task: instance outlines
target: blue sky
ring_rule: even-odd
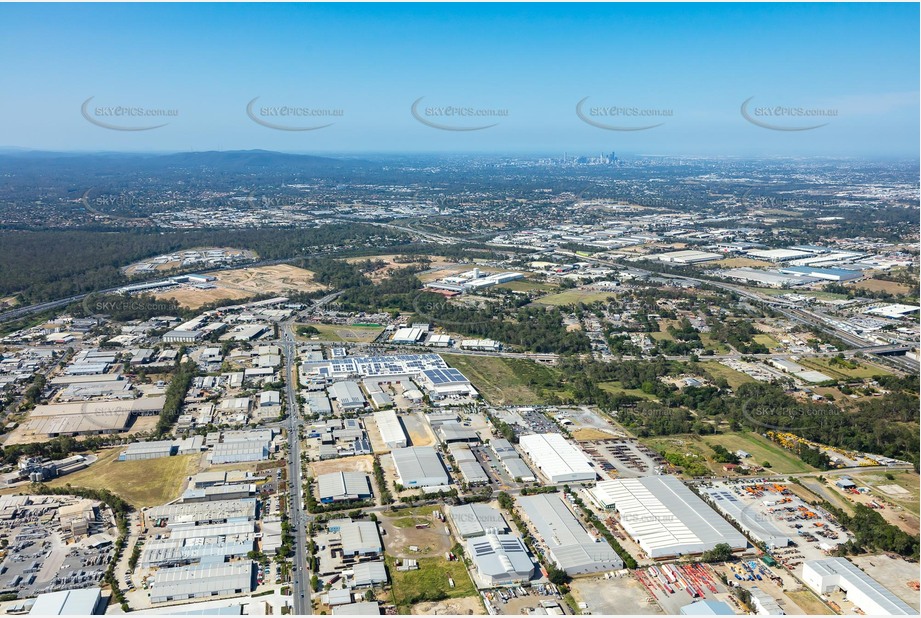
[[[612,150],[639,154],[762,155],[918,156],[919,143],[919,8],[918,4],[197,4],[0,5],[0,145],[39,149],[149,151],[261,148],[297,152],[408,152],[593,153]],[[117,106],[178,110],[177,116],[156,119],[103,115]],[[271,116],[269,107],[330,110],[341,115],[317,118]],[[262,126],[247,115],[247,103],[258,97],[251,110],[256,119],[287,127],[333,125],[313,131],[285,131]],[[506,115],[486,118],[434,115],[448,106]],[[164,127],[142,131],[111,130],[98,124],[135,128],[165,123]],[[493,127],[466,131],[436,129],[425,122],[451,128]],[[748,121],[740,109],[749,97],[748,116],[770,128]],[[610,108],[640,109],[643,117]],[[422,96],[415,116],[410,107]],[[598,128],[585,119],[619,130]]]

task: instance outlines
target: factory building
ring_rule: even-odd
[[[383,547],[377,524],[373,521],[349,521],[339,524],[339,532],[342,552],[344,557],[369,556],[380,555],[383,551]]]
[[[378,561],[357,563],[352,569],[351,582],[351,588],[361,588],[372,587],[388,583],[388,578],[384,562]]]
[[[201,598],[211,598],[250,593],[253,587],[253,561],[241,561],[221,564],[209,564],[159,569],[156,573],[150,591],[150,599],[153,604]]]
[[[445,444],[458,443],[476,443],[480,441],[480,437],[476,431],[455,421],[442,423],[436,428],[436,433],[440,441]]]
[[[261,461],[268,459],[269,453],[269,448],[265,443],[259,442],[223,442],[214,446],[211,461],[212,465]]]
[[[330,399],[336,400],[342,410],[357,410],[365,407],[365,399],[358,384],[353,381],[343,381],[333,384],[328,390]]]
[[[406,488],[412,488],[446,486],[450,483],[450,479],[444,467],[440,457],[433,447],[407,447],[409,448],[396,449],[391,452],[400,485]]]
[[[699,554],[723,543],[728,544],[734,550],[743,550],[748,546],[745,537],[674,476],[653,476],[630,479],[622,479],[598,483],[589,493],[593,501],[603,509],[616,509],[620,515],[620,524],[650,557],[656,559]]]
[[[590,481],[595,481],[596,474],[588,458],[560,434],[535,434],[522,436],[519,441],[519,445],[535,467],[552,483],[560,483]]]
[[[457,468],[462,476],[463,482],[469,485],[481,485],[490,483],[490,478],[486,472],[478,461],[463,461],[457,463]]]
[[[489,532],[500,534],[510,533],[510,529],[505,519],[499,511],[485,504],[473,503],[460,506],[451,507],[448,514],[449,519],[457,534],[462,539],[467,539],[482,536]]]
[[[204,524],[235,523],[255,521],[256,517],[257,504],[254,498],[248,499],[195,503],[181,503],[152,507],[142,512],[146,526],[160,527],[164,525],[171,528],[176,527],[198,526]]]
[[[570,576],[622,569],[624,565],[623,561],[609,544],[602,539],[597,539],[589,534],[565,503],[559,493],[528,496],[518,496],[517,501],[547,548],[547,554],[557,567],[563,570]]]
[[[171,456],[175,454],[177,449],[177,444],[173,441],[165,441],[140,442],[129,444],[125,450],[121,452],[118,458],[119,461],[131,461],[152,459]]]
[[[98,615],[104,613],[101,593],[101,589],[97,587],[75,590],[66,590],[38,595],[28,615],[39,616]]]
[[[369,476],[362,472],[345,472],[341,471],[318,476],[318,491],[320,502],[324,504],[347,501],[371,499],[372,495]]]
[[[864,276],[862,272],[854,270],[835,268],[820,268],[808,266],[792,266],[779,269],[780,273],[801,277],[801,276],[837,282],[850,281],[860,278]]]
[[[803,562],[802,581],[818,595],[823,596],[838,589],[845,591],[847,600],[853,603],[866,615],[917,615],[918,611],[912,608],[893,593],[845,558],[830,558]]]
[[[500,460],[510,477],[514,480],[520,479],[521,482],[535,482],[537,479],[533,472],[521,458],[517,457],[508,457]]]
[[[491,532],[485,535],[468,539],[466,543],[466,554],[472,560],[476,575],[484,587],[490,588],[506,585],[516,585],[529,580],[535,573],[534,564],[521,537],[509,534],[497,534]]]
[[[395,411],[389,410],[374,413],[373,417],[381,434],[382,440],[389,449],[407,448],[408,440],[405,431],[400,420]]]
[[[380,614],[380,607],[377,601],[359,602],[336,606],[332,608],[332,615],[376,616]]]

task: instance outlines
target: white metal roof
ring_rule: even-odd
[[[585,455],[570,443],[560,434],[547,434],[535,434],[522,436],[519,440],[519,444],[534,464],[551,480],[595,480],[596,473]]]

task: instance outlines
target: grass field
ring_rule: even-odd
[[[895,282],[876,279],[867,279],[869,280],[859,281],[848,285],[853,287],[876,292],[885,292],[896,295],[907,294],[911,288],[907,285]]]
[[[109,489],[136,507],[140,508],[164,504],[180,495],[187,477],[197,472],[197,464],[200,456],[192,455],[181,455],[148,460],[120,462],[116,460],[122,449],[116,448],[100,453],[97,461],[84,470],[48,482],[52,487],[69,485],[97,489]]]
[[[381,326],[365,326],[322,324],[308,324],[307,326],[312,326],[320,332],[317,336],[320,340],[340,342],[371,342],[385,329]],[[298,337],[302,339],[309,339],[309,337]]]
[[[589,304],[598,301],[603,301],[610,297],[616,296],[613,292],[603,292],[592,290],[573,289],[562,292],[548,295],[537,299],[534,304],[554,306],[570,305],[580,303]]]
[[[441,507],[432,505],[434,506],[428,506],[416,507],[408,509],[403,509],[396,511],[387,511],[382,514],[389,518],[391,522],[395,527],[404,528],[412,527],[419,523],[432,523],[432,513]]]
[[[391,591],[394,604],[400,613],[408,613],[409,607],[418,602],[475,596],[477,592],[462,560],[448,561],[443,557],[418,559],[419,570],[401,572],[396,570],[395,559],[389,556],[385,559],[392,578],[392,587]],[[454,580],[454,588],[449,585],[449,578]]]
[[[524,280],[517,280],[495,286],[495,288],[512,290],[522,292],[538,291],[549,292],[556,290],[557,286],[551,284],[535,282]]]
[[[857,379],[870,378],[877,375],[888,375],[892,372],[882,368],[857,361],[845,361],[856,363],[858,367],[852,368],[832,363],[830,358],[816,357],[803,358],[798,361],[800,364],[819,371],[837,379],[841,379],[852,378]]]
[[[780,348],[779,342],[771,336],[766,334],[759,334],[753,336],[753,340],[757,343],[762,344],[770,350],[774,350]]]
[[[799,458],[763,437],[754,433],[732,433],[704,437],[704,442],[708,444],[719,444],[734,452],[741,449],[748,452],[752,455],[751,462],[760,465],[765,461],[769,461],[772,465],[771,471],[783,474],[813,471],[815,469],[802,462]]]
[[[712,336],[708,333],[700,333],[701,342],[702,342],[706,349],[710,349],[719,354],[722,353],[727,353],[730,351],[728,346],[718,341],[714,340]]]
[[[538,395],[535,388],[528,385],[530,381],[542,381],[546,378],[555,376],[556,371],[533,361],[520,359],[442,354],[444,360],[451,366],[461,371],[488,402],[498,405],[535,405],[544,403],[544,399]]]
[[[743,373],[734,370],[717,362],[703,362],[702,364],[714,379],[725,378],[729,384],[730,388],[735,389],[743,384],[756,381],[753,378]]]
[[[788,591],[784,593],[808,615],[835,615],[835,613],[811,591],[805,588],[797,591]]]
[[[621,393],[653,401],[658,400],[654,395],[646,393],[639,389],[625,389],[619,381],[611,381],[609,382],[601,382],[597,384],[599,388],[613,394]]]

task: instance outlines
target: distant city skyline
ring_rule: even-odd
[[[917,4],[321,4],[93,4],[0,4],[0,56],[4,61],[0,107],[0,147],[60,151],[160,152],[257,149],[315,154],[440,153],[596,156],[600,154],[753,157],[762,156],[917,157],[919,153],[919,8]]]

